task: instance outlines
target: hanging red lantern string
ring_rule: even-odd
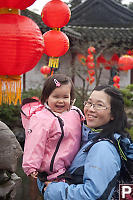
[[[86,62],[94,62],[94,59],[93,54],[92,56],[91,54],[87,56]]]
[[[120,83],[119,85],[120,79],[121,78],[117,75],[116,74],[113,78],[113,82],[114,82],[113,86],[119,89],[120,87]]]
[[[90,85],[95,81],[95,77],[91,76],[89,81]]]
[[[114,83],[113,86],[119,89],[120,88],[120,84],[118,83]]]
[[[116,74],[113,78],[113,82],[115,83],[119,83],[120,81],[120,77],[117,75]]]
[[[63,55],[68,51],[69,47],[69,40],[67,36],[61,31],[60,32],[60,28],[64,26],[69,22],[71,14],[70,10],[67,4],[63,2],[60,0],[52,0],[46,4],[45,5],[42,10],[41,16],[43,21],[48,27],[52,28],[52,30],[47,32],[43,35],[45,46],[44,53],[49,56],[50,56],[48,66],[51,67],[51,74],[55,73],[54,72],[54,69],[57,69],[59,65],[59,57]]]
[[[94,76],[95,74],[95,70],[88,70],[88,74],[91,76]]]
[[[95,48],[92,46],[88,48],[88,54],[95,54],[96,52]]]
[[[118,63],[119,70],[128,70],[133,69],[133,57],[128,55],[124,55],[120,57]]]
[[[93,62],[87,62],[86,64],[88,69],[94,69],[95,67],[95,63]]]
[[[1,14],[0,17],[0,67],[0,95],[1,93],[0,100],[0,105],[2,102],[6,103],[8,102],[9,104],[13,103],[16,105],[18,101],[21,103],[21,79],[20,75],[30,70],[35,66],[42,56],[44,45],[42,34],[39,28],[35,22],[28,18],[27,17],[15,14]]]

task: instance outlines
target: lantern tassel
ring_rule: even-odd
[[[59,57],[51,57],[49,58],[49,62],[48,66],[52,68],[58,68],[59,64]]]
[[[21,76],[17,75],[19,76],[12,75],[14,76],[0,76],[0,106],[3,103],[11,105],[9,104],[13,103],[15,106],[16,104],[17,106],[18,100],[21,105]]]

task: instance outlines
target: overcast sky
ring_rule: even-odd
[[[42,9],[45,4],[51,0],[37,0],[33,3],[35,4],[33,4],[29,7],[27,8],[39,14],[41,14]],[[125,4],[128,4],[133,1],[133,0],[123,0],[124,5]],[[69,0],[63,0],[61,1],[68,2],[69,2]]]

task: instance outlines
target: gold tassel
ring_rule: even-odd
[[[17,105],[18,101],[21,105],[21,76],[17,75],[7,76],[1,76],[0,74],[0,106],[3,103],[11,105],[9,104],[14,103],[12,104]]]
[[[48,66],[52,68],[58,68],[59,64],[59,57],[51,57],[49,58],[49,62]]]
[[[19,14],[20,16],[20,9],[10,8],[0,8],[0,14]]]

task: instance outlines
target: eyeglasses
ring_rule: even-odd
[[[84,104],[84,106],[91,108],[93,106],[94,109],[97,110],[105,110],[109,108],[111,107],[105,107],[107,106],[100,104],[102,103],[97,103],[95,104],[90,101],[85,101]]]

